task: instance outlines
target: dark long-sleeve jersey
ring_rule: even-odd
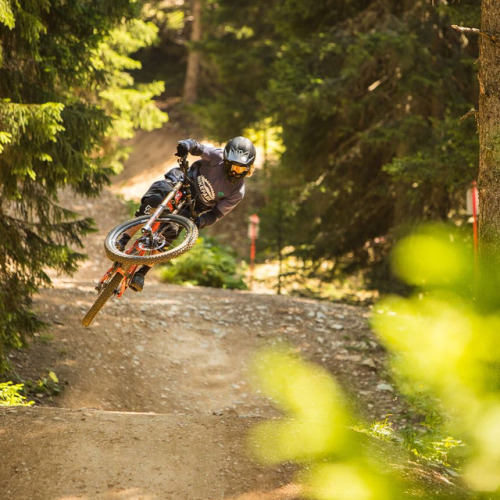
[[[205,225],[210,225],[228,213],[243,199],[245,192],[244,179],[240,180],[235,183],[230,182],[225,173],[224,169],[223,150],[220,148],[216,148],[201,144],[190,138],[190,153],[195,156],[200,156],[201,160],[195,162],[190,170],[190,175],[194,181],[196,192],[196,198],[198,207],[203,214]]]

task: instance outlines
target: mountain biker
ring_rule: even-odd
[[[210,226],[226,215],[243,199],[245,191],[244,178],[252,175],[256,153],[255,147],[249,139],[240,136],[229,140],[223,149],[201,144],[193,139],[182,140],[178,142],[176,156],[183,157],[189,153],[196,156],[200,156],[201,160],[194,162],[189,169],[189,176],[193,181],[195,189],[195,210],[198,215],[194,221],[199,229]],[[165,179],[153,183],[141,199],[141,204],[135,215],[139,216],[151,213],[162,201],[183,174],[179,168],[175,168],[168,171],[165,175]],[[146,275],[152,267],[143,265],[135,274],[131,281],[130,286],[133,290],[139,292],[143,290]],[[132,235],[125,233],[116,244],[122,252]],[[191,218],[190,211],[180,213],[187,217]]]

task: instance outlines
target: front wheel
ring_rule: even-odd
[[[111,260],[126,264],[140,264],[151,265],[165,262],[181,255],[191,249],[196,242],[198,235],[198,227],[189,219],[180,215],[166,214],[157,219],[156,226],[152,238],[144,236],[141,230],[149,220],[150,216],[141,216],[123,223],[117,226],[109,232],[105,240],[105,249],[107,257]],[[123,234],[130,230],[135,230],[134,235],[124,250],[117,249],[117,244]]]

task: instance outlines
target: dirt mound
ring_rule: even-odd
[[[109,264],[103,252],[103,237],[115,225],[128,217],[126,206],[109,190],[94,200],[74,199],[68,192],[61,195],[62,201],[81,213],[95,217],[99,230],[85,240],[89,259],[73,277],[54,276],[54,287],[36,296],[36,308],[50,327],[33,341],[31,350],[12,353],[12,361],[20,376],[33,379],[52,370],[57,376],[64,391],[57,397],[37,393],[38,408],[0,409],[0,445],[4,467],[0,468],[1,497],[11,500],[114,499],[227,499],[242,500],[298,498],[298,488],[291,483],[291,470],[286,467],[264,468],[253,462],[243,448],[249,426],[263,417],[276,417],[276,411],[250,384],[248,362],[260,347],[285,343],[293,344],[302,355],[323,365],[339,377],[359,411],[368,420],[382,420],[388,411],[399,411],[392,387],[380,378],[383,353],[367,326],[367,309],[303,299],[223,290],[173,286],[159,283],[150,273],[144,293],[127,292],[122,299],[109,302],[87,330],[79,322],[95,298],[94,284]],[[136,139],[149,145],[146,152],[136,152],[132,160],[142,155],[141,168],[126,170],[115,184],[143,189],[137,179],[143,181],[142,168],[146,163],[155,177],[168,166],[156,152],[157,144],[165,144],[173,151],[177,138],[163,137],[160,132]]]
[[[3,410],[0,414],[0,429],[5,430],[0,437],[2,444],[2,498],[23,500],[44,499],[170,499],[204,500],[209,499],[248,500],[269,499],[282,500],[295,498],[298,488],[289,482],[281,486],[286,477],[291,477],[290,466],[270,471],[258,466],[250,460],[245,451],[244,438],[255,419],[238,417],[233,415],[221,417],[214,416],[192,415],[183,417],[146,413],[105,412],[90,409],[72,410],[35,408]],[[24,450],[24,454],[11,452],[16,448]]]

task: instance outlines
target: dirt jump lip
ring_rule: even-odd
[[[72,277],[51,275],[55,285],[35,296],[35,306],[42,320],[50,324],[47,331],[34,338],[30,350],[13,352],[11,360],[20,378],[36,380],[49,369],[57,374],[62,390],[60,395],[37,394],[37,407],[0,409],[0,446],[4,467],[0,468],[0,481],[10,500],[128,499],[224,499],[228,500],[291,499],[298,495],[292,483],[293,470],[287,466],[265,468],[255,463],[243,447],[249,428],[258,420],[280,416],[273,406],[252,387],[247,362],[259,347],[271,344],[291,343],[305,357],[318,363],[337,375],[342,385],[360,397],[353,400],[369,421],[380,420],[389,407],[394,414],[406,412],[390,391],[377,391],[376,386],[384,381],[379,373],[383,352],[370,332],[367,322],[368,309],[286,296],[160,284],[150,272],[145,290],[108,303],[89,329],[78,322],[93,300],[93,286],[109,262],[102,248],[105,235],[119,222],[130,218],[127,207],[113,192],[106,190],[97,199],[82,199],[65,190],[59,198],[62,204],[96,220],[98,231],[87,236],[84,250],[90,257]]]

